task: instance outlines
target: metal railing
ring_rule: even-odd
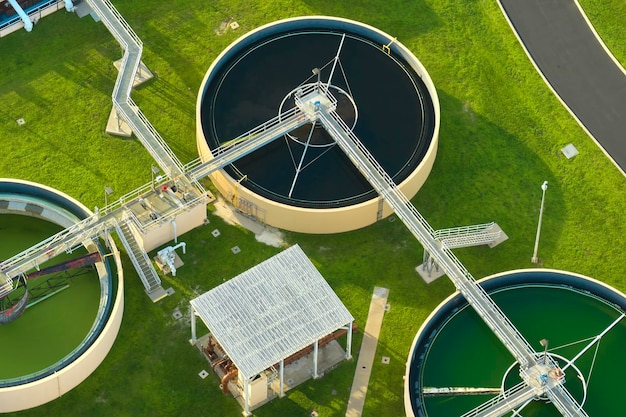
[[[513,355],[522,368],[523,374],[530,378],[523,370],[538,364],[538,355],[517,329],[460,262],[452,252],[442,244],[437,244],[433,230],[417,210],[400,191],[393,181],[377,162],[365,147],[334,111],[319,110],[316,115],[329,133],[374,188],[379,192],[414,235],[438,262],[469,303]],[[586,415],[560,383],[547,392],[550,398],[556,397],[557,407],[565,415],[582,417]],[[520,404],[536,395],[526,379],[515,390],[508,393],[516,392]],[[547,365],[553,369],[559,366],[549,356]],[[474,415],[487,416],[503,415],[498,411]],[[508,411],[512,408],[509,404],[504,404]]]
[[[113,105],[118,113],[122,115],[124,120],[130,127],[163,171],[171,176],[176,176],[183,172],[182,165],[176,156],[153,126],[130,97],[134,79],[140,65],[143,45],[141,40],[109,0],[86,0],[100,18],[107,28],[121,45],[124,51],[118,76],[112,94]]]
[[[434,238],[439,239],[443,239],[447,237],[452,237],[460,235],[464,235],[477,233],[484,232],[494,226],[494,221],[489,223],[456,227],[436,230],[433,235]]]
[[[433,237],[441,241],[444,246],[449,249],[486,244],[490,243],[501,236],[502,231],[488,232],[494,225],[494,221],[489,223],[436,230]]]
[[[126,39],[130,37],[137,45],[141,46],[143,45],[141,40],[134,31],[131,26],[127,23],[123,17],[112,4],[109,0],[86,0],[87,3],[94,11],[107,27],[114,36],[118,42],[122,43]],[[119,32],[115,26],[116,23],[123,28],[127,36],[123,36],[122,32]],[[108,13],[112,14],[114,19],[110,19]]]
[[[213,150],[214,159],[208,161],[202,164],[194,166],[187,174],[191,179],[198,180],[250,153],[296,128],[311,121],[299,108],[295,107],[286,111],[232,140]]]
[[[588,417],[588,415],[565,388],[560,384],[559,384],[546,391],[547,396],[564,417]]]
[[[336,112],[319,110],[317,116],[329,133],[365,177],[394,210],[397,215],[448,275],[463,295],[522,366],[527,366],[534,359],[535,351],[510,321],[480,286],[476,284],[472,276],[451,251],[434,238],[434,231],[417,210],[397,187],[391,178],[378,163],[356,136],[347,126]]]
[[[158,132],[139,108],[130,97],[127,98],[128,104],[135,109],[135,113],[143,125],[143,127],[150,133],[142,138],[142,143],[149,151],[152,156],[157,156],[162,162],[159,164],[163,171],[173,176],[183,173],[183,165],[166,143]],[[133,128],[134,122],[132,125],[129,121],[129,124],[135,133],[138,134],[139,126]],[[163,154],[167,157],[168,161],[163,161],[161,156]],[[172,165],[176,168],[176,172],[171,172]],[[158,147],[153,146],[158,143]]]
[[[98,215],[93,215],[63,230],[5,261],[0,264],[0,270],[9,280],[21,273],[24,273],[33,268],[38,268],[40,264],[57,255],[63,252],[71,252],[76,248],[82,245],[85,240],[96,238],[102,232],[111,227],[110,222],[115,220],[111,217],[100,219]]]
[[[127,251],[130,259],[146,290],[149,293],[161,287],[161,280],[154,269],[146,252],[138,242],[131,228],[126,221],[115,222],[115,228],[120,239]]]
[[[500,416],[527,401],[531,399],[535,396],[534,389],[526,385],[524,381],[523,381],[504,392],[483,403],[477,407],[463,414],[461,417],[475,417]]]

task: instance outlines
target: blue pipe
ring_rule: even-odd
[[[8,0],[21,19],[24,23],[24,29],[28,32],[32,31],[33,25],[33,24],[29,17],[22,8],[17,2],[16,0]]]
[[[71,0],[64,0],[66,11],[71,12],[75,11],[74,10],[74,5]]]

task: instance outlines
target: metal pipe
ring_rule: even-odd
[[[33,24],[29,17],[16,0],[8,0],[11,5],[24,23],[24,28],[27,32],[31,32],[33,27]]]
[[[602,332],[598,335],[586,346],[573,358],[567,362],[565,366],[560,369],[564,371],[569,367],[588,350],[597,342],[609,331],[619,323],[626,315],[626,314],[622,314],[613,322]]]
[[[73,12],[74,10],[74,6],[71,0],[64,0],[66,10],[69,12]]]
[[[183,254],[186,254],[186,243],[184,242],[182,242],[172,247],[172,250],[174,250],[180,247],[184,248],[183,249]]]
[[[341,52],[346,35],[345,36],[345,32],[342,36],[336,55],[333,60],[333,65],[329,76],[328,81],[325,87],[326,92],[328,92],[328,88],[330,87],[332,79],[336,66],[336,65],[339,60],[339,56]]]

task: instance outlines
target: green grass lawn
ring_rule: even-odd
[[[618,0],[608,0],[600,2],[596,2],[591,0],[577,0],[584,10],[588,18],[607,47],[623,67],[626,65],[626,45],[624,42],[624,27],[623,23],[626,18],[626,2]]]
[[[496,221],[510,238],[495,249],[480,247],[454,251],[476,278],[507,270],[530,267],[541,197],[541,182],[549,180],[539,254],[543,266],[586,274],[626,291],[626,251],[626,181],[554,97],[526,57],[494,0],[363,0],[359,1],[287,0],[216,0],[211,2],[120,0],[113,2],[144,42],[143,60],[156,77],[133,93],[133,98],[183,162],[195,159],[195,100],[200,83],[211,62],[230,43],[249,30],[278,19],[300,15],[333,15],[361,21],[387,32],[411,49],[427,69],[437,87],[441,104],[440,146],[433,171],[423,188],[412,201],[435,229]],[[4,152],[0,160],[0,176],[36,181],[61,190],[91,207],[103,205],[105,184],[116,190],[111,199],[150,181],[150,157],[138,142],[104,135],[116,70],[111,63],[121,57],[120,48],[101,24],[61,11],[40,21],[31,34],[21,31],[0,40],[0,136]],[[240,273],[281,250],[258,243],[251,232],[229,225],[210,213],[211,224],[181,236],[188,248],[176,277],[163,278],[177,293],[155,305],[150,302],[128,259],[125,263],[125,314],[120,335],[107,359],[84,383],[55,402],[15,415],[26,416],[238,416],[242,411],[233,399],[221,395],[216,378],[200,379],[196,374],[208,365],[189,343],[189,325],[171,318],[176,307],[187,313],[189,299]],[[364,412],[365,416],[397,417],[403,415],[403,376],[409,348],[416,331],[433,308],[455,289],[446,277],[426,286],[413,269],[422,259],[421,247],[399,221],[385,220],[363,230],[327,236],[286,233],[287,243],[301,246],[363,328],[374,286],[389,287],[391,309],[385,316]],[[308,416],[313,408],[322,416],[344,416],[356,360],[347,362],[321,379],[309,382],[255,411],[255,416]],[[598,2],[581,1],[609,45],[623,45],[623,4],[618,0]],[[216,35],[221,23],[234,17],[241,29]],[[568,161],[559,150],[572,142],[581,153]],[[380,364],[381,355],[391,357],[390,365]],[[356,354],[362,337],[358,333],[353,347]],[[236,256],[229,249],[236,244],[243,250]],[[221,236],[215,239],[209,232],[220,228]],[[26,119],[24,127],[15,122],[19,117]],[[624,62],[625,52],[614,52]]]

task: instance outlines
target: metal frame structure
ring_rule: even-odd
[[[314,345],[314,361],[313,378],[319,375],[317,365],[318,341],[338,329],[348,327],[346,359],[351,358],[351,346],[353,317],[299,246],[295,245],[230,280],[190,301],[191,309],[191,343],[196,344],[196,316],[200,318],[242,375],[245,383],[244,396],[248,393],[247,384],[259,373],[277,364],[279,368],[281,397],[284,389],[283,374],[283,360],[309,346]],[[250,415],[249,400],[245,398],[245,415]]]

